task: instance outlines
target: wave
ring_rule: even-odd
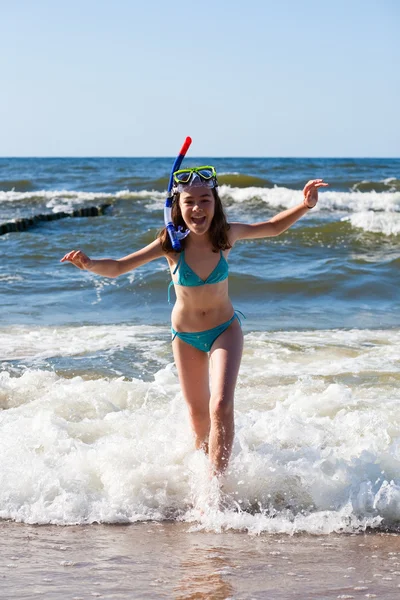
[[[148,325],[115,325],[107,326],[57,327],[59,328],[39,327],[31,328],[20,326],[14,326],[0,329],[0,361],[13,360],[29,360],[35,362],[55,357],[76,356],[83,356],[87,354],[106,350],[110,353],[117,352],[121,350],[134,347],[149,350],[149,356],[151,349],[155,350],[158,345],[157,338],[160,334],[160,328]]]
[[[307,162],[300,170],[291,162],[281,165],[273,164],[270,168],[263,164],[252,165],[238,164],[236,169],[217,171],[220,184],[240,188],[252,187],[271,188],[275,186],[299,190],[303,188],[309,173],[315,171],[321,176],[321,170],[326,169],[326,177],[335,191],[390,192],[400,192],[400,179],[395,176],[379,179],[376,173],[371,172],[371,177],[362,179],[360,175],[366,172],[357,163],[328,165],[324,166]],[[101,191],[110,191],[114,193],[121,188],[127,188],[133,191],[139,191],[145,189],[152,189],[162,192],[168,187],[169,174],[154,177],[154,169],[141,165],[140,169],[119,168],[111,167],[105,173],[103,164],[74,164],[72,169],[65,171],[65,164],[60,165],[51,166],[48,162],[44,170],[39,169],[35,178],[13,177],[13,174],[0,181],[0,190],[22,192],[35,191],[40,192],[40,186],[46,186],[57,185],[57,180],[69,182],[71,177],[75,181],[81,180],[83,186]],[[376,167],[388,172],[388,166],[381,165]],[[97,171],[99,177],[94,177]]]
[[[196,527],[216,531],[231,529],[251,532],[308,533],[354,532],[371,528],[386,528],[397,532],[400,522],[400,404],[398,399],[400,344],[400,330],[343,330],[292,332],[262,332],[246,334],[244,355],[236,395],[236,435],[230,468],[222,490],[208,479],[207,459],[202,452],[195,451],[186,411],[173,364],[159,366],[150,380],[64,375],[30,365],[30,361],[47,355],[104,351],[144,344],[150,353],[153,330],[131,328],[124,339],[124,328],[106,326],[77,328],[2,328],[0,341],[6,333],[14,356],[24,361],[23,371],[4,370],[0,375],[0,446],[2,457],[0,468],[0,517],[29,523],[80,524],[97,522],[116,523],[172,519],[196,523]]]
[[[218,175],[218,181],[220,185],[223,185],[240,188],[255,187],[262,187],[271,188],[274,184],[270,180],[259,177],[256,176],[238,173],[222,173]]]
[[[149,198],[157,200],[165,200],[166,192],[153,189],[148,189],[136,191],[128,189],[123,189],[116,192],[91,192],[67,190],[43,190],[31,192],[0,191],[0,202],[14,202],[32,200],[49,200],[60,199],[73,200],[78,202],[88,200],[122,198],[130,199],[139,198]],[[352,211],[355,205],[357,211],[361,207],[379,210],[400,210],[400,192],[362,192],[358,191],[350,192],[321,191],[320,196],[320,201],[315,210],[339,210]],[[302,199],[302,191],[276,186],[272,188],[252,186],[243,188],[222,184],[219,188],[219,192],[222,199],[229,199],[240,204],[253,199],[257,199],[272,207],[279,206],[289,207],[299,203]]]
[[[15,180],[0,180],[0,190],[5,190],[21,192],[26,192],[30,191],[34,189],[34,185],[32,181],[28,179],[17,179]]]
[[[393,177],[378,181],[374,181],[364,180],[360,182],[354,183],[351,187],[351,191],[370,192],[368,191],[383,192],[387,191],[392,192],[400,192],[400,180]]]
[[[380,193],[372,192],[343,192],[323,191],[319,193],[319,202],[313,211],[317,212],[321,210],[328,211],[341,211],[350,212],[370,209],[373,210],[400,210],[400,193],[394,192],[384,192]],[[221,186],[219,190],[222,198],[229,199],[237,203],[242,204],[257,198],[260,202],[264,203],[273,208],[278,207],[283,207],[288,208],[294,206],[302,201],[303,197],[302,191],[287,189],[289,188],[277,187],[270,189],[252,187],[243,189],[226,186]]]
[[[236,172],[234,173],[224,173],[218,174],[218,179],[220,184],[239,188],[252,187],[271,188],[275,187],[286,188],[293,190],[301,191],[307,180],[288,180],[280,179],[279,183],[269,178],[250,175],[243,173]],[[336,191],[351,192],[400,192],[400,179],[393,177],[386,178],[382,180],[368,180],[354,181],[354,179],[342,179],[336,176],[332,176],[329,181]]]
[[[121,177],[114,180],[111,183],[117,187],[124,186],[125,189],[129,189],[133,194],[137,191],[142,191],[144,190],[139,190],[136,188],[144,188],[150,185],[152,190],[160,192],[161,191],[166,190],[169,182],[169,177],[161,177],[155,180],[147,178],[135,178],[132,176],[130,177]]]
[[[400,235],[400,213],[391,211],[381,212],[375,212],[371,210],[367,211],[363,211],[355,213],[347,217],[343,217],[341,221],[347,221],[355,228],[361,229],[368,232],[385,234],[387,236],[396,235]]]
[[[128,189],[123,189],[114,193],[108,192],[91,192],[68,190],[39,190],[31,192],[27,192],[7,191],[9,192],[0,191],[0,201],[9,202],[40,199],[52,199],[57,197],[70,199],[85,200],[94,200],[98,198],[104,198],[108,199],[117,198],[133,198],[137,197],[142,198],[153,196],[165,198],[166,192],[162,193],[155,190],[148,190],[132,191]]]
[[[386,235],[395,235],[399,234],[400,192],[344,192],[322,191],[319,196],[319,204],[309,213],[314,217],[337,213],[337,220],[347,221],[354,227]],[[69,210],[93,201],[106,199],[112,204],[117,201],[142,201],[145,210],[152,212],[162,210],[165,202],[166,192],[151,190],[132,191],[127,188],[114,193],[102,193],[60,190],[45,190],[33,192],[0,192],[0,200],[9,212],[12,205],[26,205],[31,212],[42,205],[54,212]],[[221,185],[218,192],[229,210],[235,211],[239,217],[254,221],[257,210],[270,209],[276,211],[292,207],[302,202],[303,196],[301,191],[280,187],[269,188],[265,187],[232,187],[228,185]]]
[[[148,199],[157,200],[158,202],[165,201],[166,194],[153,190],[145,190],[133,192],[126,189],[114,193],[74,191],[68,190],[43,190],[32,192],[20,192],[14,191],[4,192],[0,191],[0,209],[3,202],[8,209],[14,202],[17,206],[21,204],[29,205],[29,209],[34,209],[35,205],[43,205],[55,212],[71,209],[93,201],[105,199],[111,202],[120,199],[124,200],[143,199]]]

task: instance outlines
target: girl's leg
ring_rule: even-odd
[[[174,357],[183,394],[188,407],[192,426],[195,436],[195,445],[197,449],[202,449],[208,453],[208,439],[210,428],[209,404],[210,400],[209,377],[209,363],[208,354],[197,349],[176,337],[172,344]]]
[[[227,468],[234,438],[234,393],[242,355],[243,345],[243,335],[239,322],[235,319],[228,329],[219,336],[212,346],[210,357],[211,375],[211,392],[210,411],[211,423],[209,443],[210,460],[214,474],[221,474]]]

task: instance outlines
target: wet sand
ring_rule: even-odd
[[[397,600],[400,596],[400,535],[379,533],[319,536],[299,535],[295,536],[275,535],[250,536],[244,533],[212,533],[191,531],[190,525],[181,523],[142,523],[127,526],[103,525],[59,527],[55,526],[33,526],[3,521],[0,525],[0,597],[10,599],[41,598],[60,600],[141,598],[190,600],[289,599],[376,598],[384,600]]]

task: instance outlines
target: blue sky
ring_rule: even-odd
[[[175,2],[156,0],[13,0],[0,0],[1,13],[0,60],[1,77],[0,110],[0,156],[173,156],[187,134],[193,137],[192,155],[200,156],[342,156],[400,157],[400,3],[396,0],[210,0]]]

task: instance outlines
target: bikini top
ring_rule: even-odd
[[[209,276],[204,280],[197,275],[186,262],[183,250],[180,254],[178,262],[173,272],[174,275],[178,270],[178,278],[177,282],[171,281],[168,288],[168,301],[170,304],[170,288],[175,283],[182,286],[191,287],[200,286],[208,284],[215,284],[225,280],[228,276],[229,269],[228,264],[221,250],[220,253],[220,260]]]

